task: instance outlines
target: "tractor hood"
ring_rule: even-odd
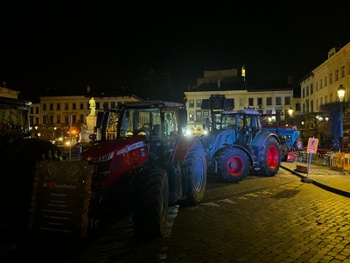
[[[101,142],[95,145],[88,148],[84,151],[83,150],[82,157],[85,159],[90,159],[102,156],[112,152],[116,152],[117,153],[122,150],[127,150],[131,148],[137,148],[145,145],[145,137],[143,136],[135,136],[131,137],[123,138],[124,139],[118,138],[118,139]]]

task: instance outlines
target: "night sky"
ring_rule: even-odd
[[[92,88],[106,89],[121,87],[137,93],[137,88],[131,85],[142,71],[156,70],[169,72],[173,78],[174,89],[184,91],[190,86],[195,85],[197,78],[202,77],[205,70],[231,69],[243,65],[256,71],[265,80],[286,79],[290,75],[296,84],[304,76],[327,59],[327,52],[334,47],[341,47],[350,42],[350,16],[341,4],[322,4],[318,1],[279,1],[258,1],[247,1],[243,4],[224,4],[214,2],[207,6],[203,3],[195,8],[179,2],[141,5],[136,2],[131,3],[91,4],[73,1],[66,5],[61,2],[42,2],[46,4],[1,4],[0,81],[5,81],[7,88],[18,90],[25,94],[39,94],[48,89],[59,89],[84,90],[88,85]]]

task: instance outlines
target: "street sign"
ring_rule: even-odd
[[[312,153],[316,154],[317,153],[318,145],[318,139],[316,138],[309,138],[308,143],[307,149],[307,153]]]

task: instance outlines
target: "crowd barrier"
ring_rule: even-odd
[[[335,153],[331,155],[330,159],[330,163],[331,169],[342,171],[350,171],[350,153]]]

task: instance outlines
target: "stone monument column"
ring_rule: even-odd
[[[81,133],[81,142],[90,142],[89,135],[94,133],[94,129],[96,125],[96,118],[97,120],[96,111],[96,104],[94,98],[95,97],[92,97],[89,102],[90,108],[90,113],[87,117],[86,115],[86,126],[85,124]]]

